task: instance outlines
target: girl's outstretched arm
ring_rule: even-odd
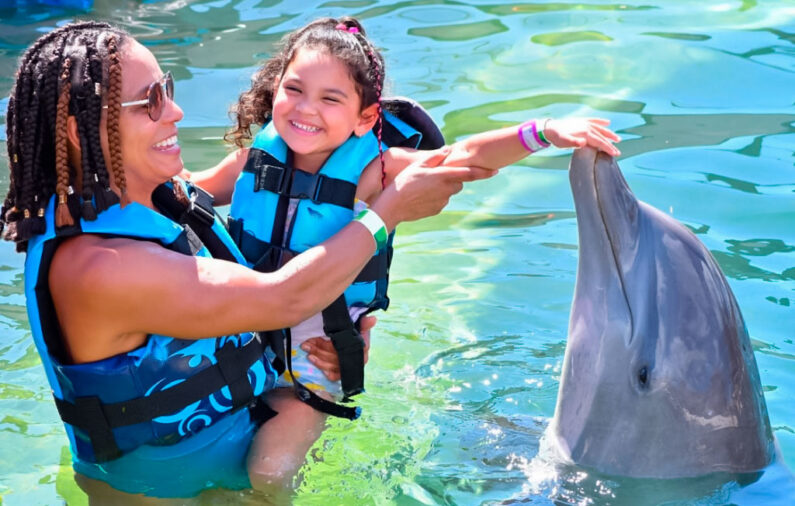
[[[547,142],[559,148],[578,148],[588,145],[617,157],[621,152],[612,144],[620,140],[619,136],[607,128],[609,120],[596,118],[535,119],[522,124],[479,133],[445,147],[448,153],[440,165],[451,166],[470,166],[493,170],[515,163],[532,153],[533,148],[540,148],[532,129],[534,120],[537,134],[539,130]],[[388,184],[409,164],[426,155],[419,151],[405,148],[391,148],[385,152],[385,173],[384,184]],[[362,176],[357,193],[358,198],[367,201],[379,193],[382,184],[380,160],[376,158],[368,166]]]
[[[613,144],[621,139],[607,127],[609,120],[596,118],[567,118],[565,119],[552,119],[532,120],[521,125],[502,128],[477,134],[451,145],[451,151],[444,161],[443,165],[460,166],[476,166],[489,169],[497,169],[516,162],[529,155],[534,148],[540,147],[538,141],[540,134],[541,146],[544,139],[556,147],[563,148],[578,148],[588,145],[616,157],[621,153]]]

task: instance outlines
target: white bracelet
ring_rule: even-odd
[[[531,153],[541,150],[550,146],[550,144],[543,135],[543,129],[546,125],[546,119],[540,131],[536,120],[530,120],[520,125],[518,129],[518,138],[526,150]]]
[[[380,216],[373,210],[368,208],[360,212],[354,219],[365,226],[372,235],[376,244],[376,251],[386,247],[388,238],[388,234],[384,223]]]

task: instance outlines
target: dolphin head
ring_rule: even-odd
[[[771,462],[774,445],[756,365],[745,324],[729,285],[712,255],[691,231],[669,216],[634,198],[615,161],[609,156],[586,147],[573,153],[569,176],[575,202],[579,233],[579,260],[566,349],[555,415],[550,428],[553,441],[567,459],[609,474],[637,477],[671,478],[697,476],[715,472],[749,472],[762,469]]]

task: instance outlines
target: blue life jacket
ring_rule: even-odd
[[[168,249],[184,254],[220,258],[245,263],[241,255],[212,209],[212,196],[186,183],[185,188],[192,202],[186,208],[176,200],[169,185],[160,185],[153,195],[153,201],[164,214],[160,214],[138,203],[131,203],[123,209],[116,203],[98,215],[95,221],[81,220],[74,225],[57,229],[54,225],[55,198],[51,199],[46,211],[46,232],[29,240],[25,265],[25,289],[31,330],[73,451],[77,458],[90,462],[102,462],[114,459],[142,445],[171,445],[202,430],[245,406],[252,406],[259,396],[275,385],[276,373],[264,354],[264,347],[258,335],[250,333],[201,339],[181,339],[151,334],[144,345],[134,350],[90,363],[72,364],[64,344],[48,282],[49,270],[54,253],[62,240],[82,233],[153,241]]]
[[[290,166],[291,152],[270,122],[254,138],[246,164],[235,185],[230,212],[229,225],[230,234],[254,269],[267,272],[276,270],[297,254],[319,244],[334,235],[352,220],[356,190],[360,176],[368,164],[379,155],[378,140],[372,130],[361,137],[353,135],[333,152],[315,175]],[[370,310],[386,309],[389,303],[387,295],[388,274],[392,253],[392,234],[386,246],[378,250],[344,294],[323,311],[324,331],[332,339],[340,361],[342,389],[346,398],[363,391],[364,343],[349,315],[348,306],[366,307]],[[399,98],[384,101],[397,115],[384,111],[382,129],[382,147],[437,148],[444,144],[444,139],[436,126],[420,105],[407,99]],[[269,343],[277,355],[277,369],[289,368],[290,346],[288,328],[280,333],[267,333]],[[358,417],[358,411],[336,409],[318,398],[293,379],[299,397],[325,412],[349,418]],[[298,199],[292,219],[287,222],[287,211],[291,199]]]

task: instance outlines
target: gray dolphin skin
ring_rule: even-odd
[[[555,415],[549,429],[552,442],[567,460],[612,475],[648,478],[694,477],[716,472],[740,473],[758,471],[772,462],[775,448],[757,367],[745,325],[735,298],[715,259],[691,231],[671,217],[636,199],[613,158],[586,147],[574,152],[569,170],[579,229],[579,260],[566,348]]]

